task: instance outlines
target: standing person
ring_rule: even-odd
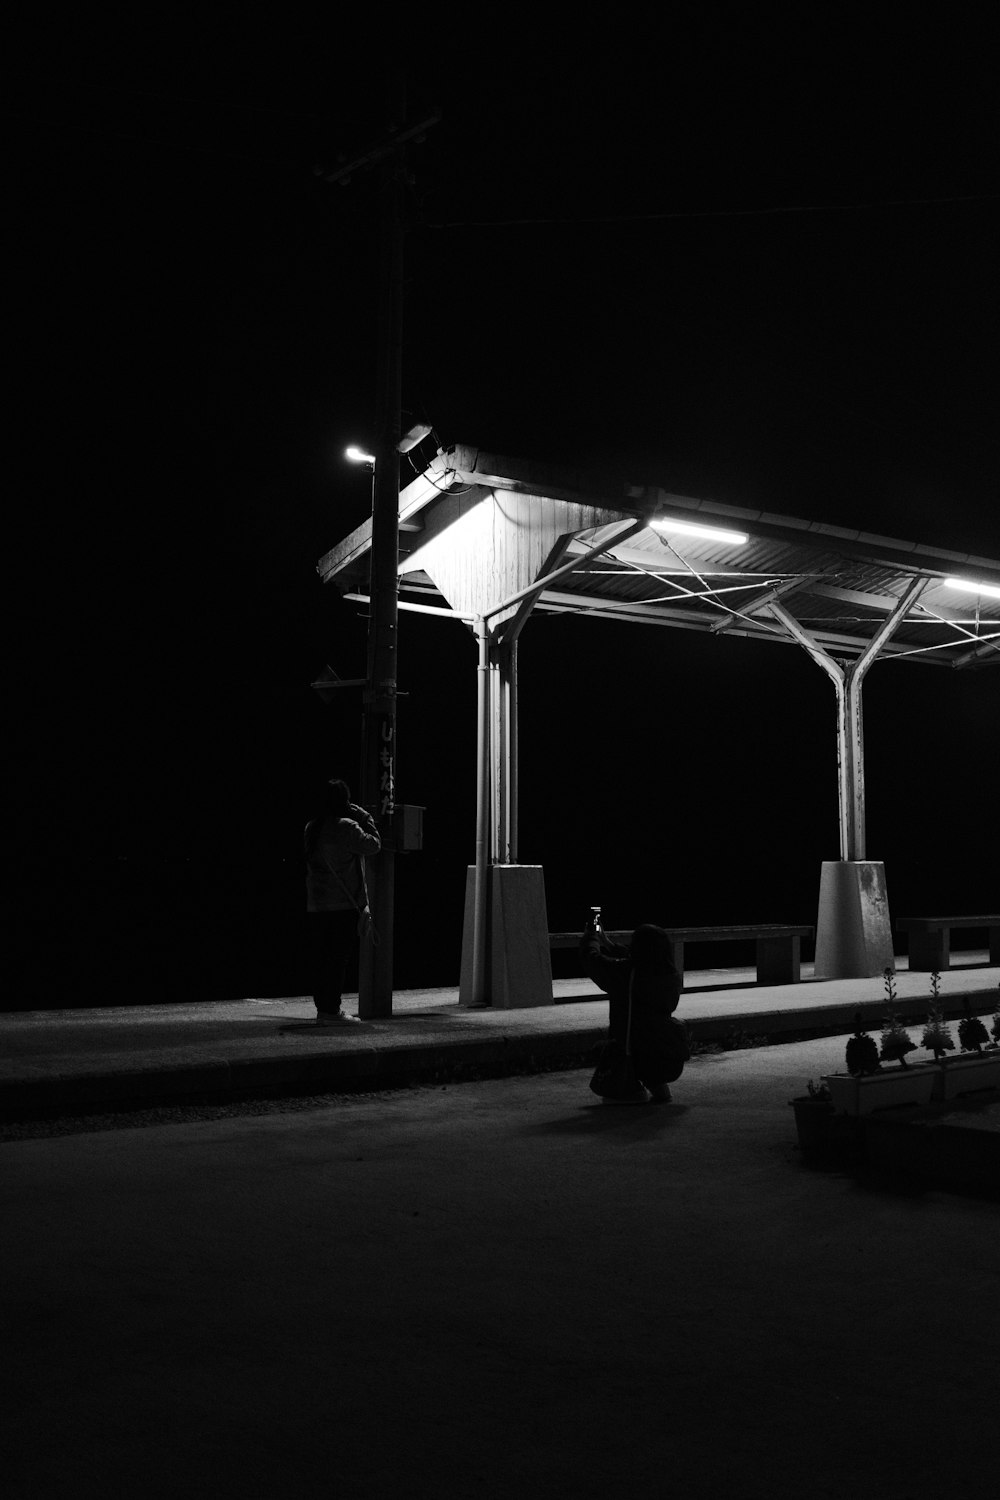
[[[609,996],[609,1041],[624,1054],[627,1035],[635,1072],[654,1103],[671,1102],[669,1083],[678,1079],[690,1054],[683,1027],[671,1017],[680,999],[681,983],[674,961],[668,932],[657,926],[645,924],[635,929],[628,947],[611,942],[600,929],[598,914],[594,910],[579,944],[588,976]],[[629,1032],[629,1008],[631,1001],[631,1027]],[[646,1102],[642,1094],[636,1102]]]
[[[342,993],[348,966],[357,944],[357,934],[371,919],[362,856],[378,854],[382,846],[373,817],[365,808],[351,802],[349,786],[343,780],[331,780],[327,787],[326,804],[319,816],[306,825],[305,839],[308,928],[313,993],[319,1026],[349,1026],[358,1024],[357,1018],[342,1013]]]

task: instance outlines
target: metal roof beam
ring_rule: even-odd
[[[448,493],[453,480],[454,470],[450,468],[444,456],[439,454],[424,471],[399,492],[399,526],[401,530],[412,531],[419,528],[418,514],[439,495]],[[322,556],[317,565],[317,572],[324,583],[360,559],[371,547],[372,522],[370,516],[342,541]]]
[[[802,587],[801,579],[785,580],[774,587],[766,590],[747,602],[743,609],[738,612],[734,612],[709,627],[711,633],[718,634],[725,632],[740,618],[750,618],[768,605],[796,591]]]
[[[912,581],[900,599],[896,608],[879,628],[869,645],[855,664],[854,671],[862,677],[878,656],[883,646],[891,637],[905,618],[909,610],[926,587],[929,580],[918,578]]]
[[[594,615],[624,623],[656,625],[712,633],[712,624],[699,612],[683,606],[673,607],[654,601],[599,598],[586,594],[547,589],[532,607],[544,613],[570,613]],[[814,639],[825,649],[845,655],[853,655],[862,651],[869,642],[825,627],[821,625],[813,631]],[[729,626],[725,636],[777,642],[786,645],[796,643],[785,631],[750,622]],[[911,648],[890,641],[883,647],[882,656],[897,659],[954,649],[958,643],[950,641],[929,647]],[[432,584],[417,584],[408,579],[404,587],[408,592],[434,599],[441,596]],[[983,638],[984,649],[969,653],[958,659],[963,663],[998,649],[989,643],[999,637]],[[472,619],[448,608],[423,606],[423,612],[433,612],[449,618]],[[931,654],[926,664],[941,666],[958,664],[955,658],[935,660]],[[358,592],[344,595],[348,601],[367,602],[367,595]],[[401,595],[400,608],[405,603]]]
[[[370,517],[320,559],[315,569],[322,581],[326,582],[358,560],[370,549],[371,544],[372,522]]]
[[[978,642],[983,639],[978,633],[968,630],[962,622],[946,615],[942,615],[923,604],[921,611],[949,627],[966,640],[974,642]],[[987,619],[987,624],[994,623],[991,619]]]
[[[581,558],[575,558],[554,571],[492,606],[485,614],[485,619],[497,614],[524,600],[537,598],[551,583],[584,567],[590,558],[599,556],[608,549],[608,544],[602,540]],[[623,540],[645,526],[645,520],[641,519],[627,524],[620,534]]]
[[[889,593],[875,593],[858,590],[820,581],[807,581],[802,585],[805,593],[848,603],[880,612],[889,612],[897,606],[899,596]],[[911,621],[917,621],[923,612],[943,622],[966,624],[962,611],[946,606],[936,605],[933,610],[923,601],[915,606]]]
[[[664,578],[674,576],[689,577],[692,571],[690,566],[668,561],[658,561],[662,549],[656,552],[635,547],[611,545],[608,554],[623,565]],[[761,580],[790,576],[785,569],[760,569],[750,570],[733,565],[723,566],[712,564],[698,567],[698,572],[703,577],[734,578],[746,578],[753,581],[746,586],[758,585]],[[586,549],[587,543],[581,539],[587,533],[580,533],[571,544],[571,551],[582,554]],[[794,575],[801,583],[826,575],[818,573],[799,572]]]
[[[708,631],[709,624],[705,617],[687,608],[665,605],[660,601],[605,599],[581,593],[567,593],[547,589],[535,607],[585,614],[598,614],[605,618],[615,618],[625,621],[673,626]],[[749,628],[731,630],[728,634],[753,636],[758,639],[776,639],[786,643],[788,639],[783,632],[772,626],[752,623]],[[858,650],[866,643],[846,636],[831,638],[836,645]]]
[[[455,469],[451,471],[456,481],[468,485],[480,485],[492,490],[496,490],[543,499],[553,499],[597,509],[616,510],[622,514],[623,519],[629,516],[644,517],[648,514],[617,495],[610,499],[605,491],[580,489],[564,486],[512,478],[501,475],[466,469]]]
[[[474,615],[456,611],[446,606],[435,606],[399,599],[396,604],[399,610],[458,620],[470,625],[475,619]],[[352,592],[343,596],[346,601],[370,604],[372,597],[368,594]]]
[[[978,638],[981,644],[973,651],[964,653],[960,656],[947,659],[950,666],[962,666],[975,659],[993,652],[1000,654],[1000,647],[993,645],[993,641],[1000,641],[1000,633]],[[954,649],[958,643],[953,640],[926,646],[904,649],[889,653],[899,657],[926,656],[931,653]]]
[[[976,649],[965,652],[960,656],[952,660],[951,665],[956,668],[962,668],[982,657],[988,657],[991,652],[996,654],[1000,660],[1000,650],[992,641],[1000,637],[987,637],[982,639],[981,643]]]
[[[531,613],[538,595],[529,593],[521,602],[515,613],[502,628],[502,639],[505,644],[515,642],[519,636]],[[568,533],[558,539],[540,569],[539,577],[544,578],[556,570],[561,564],[570,548],[573,538],[573,533]]]
[[[996,561],[880,535],[727,504],[671,494],[656,487],[628,487],[629,499],[646,501],[651,513],[666,514],[673,512],[676,519],[702,520],[709,524],[736,524],[753,536],[785,542],[797,547],[811,547],[888,566],[898,571],[935,577],[949,576],[959,568],[969,568],[984,581],[1000,585],[1000,568]]]
[[[469,485],[615,510],[625,517],[649,517],[654,511],[664,516],[727,525],[738,524],[753,536],[876,564],[906,575],[940,578],[968,570],[983,581],[1000,585],[1000,568],[997,561],[859,531],[667,492],[657,487],[640,487],[600,481],[595,484],[582,474],[579,484],[565,482],[578,476],[546,466],[519,462],[458,445],[438,453],[428,466],[400,494],[400,524],[406,530],[420,510],[457,485]],[[322,557],[316,569],[325,582],[359,558],[370,544],[370,520]]]

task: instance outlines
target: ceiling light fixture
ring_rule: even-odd
[[[1000,599],[1000,587],[975,581],[949,577],[944,580],[944,585],[960,590]]]
[[[664,518],[653,520],[650,525],[657,530],[695,536],[732,544],[742,545],[748,541],[748,536],[743,533],[692,523]]]

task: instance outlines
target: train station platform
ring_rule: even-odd
[[[316,1027],[310,997],[254,998],[209,1002],[0,1013],[0,1112],[8,1118],[50,1112],[178,1104],[218,1098],[366,1090],[588,1065],[607,1030],[607,999],[586,979],[556,979],[550,1007],[472,1010],[459,1005],[457,987],[396,992],[391,1016],[343,1030]],[[772,987],[757,985],[753,969],[710,969],[687,973],[678,1013],[696,1043],[746,1047],[850,1033],[859,1009],[869,1030],[880,1030],[887,1003],[882,978],[816,981],[808,964],[799,983]],[[1000,999],[1000,968],[989,966],[986,952],[954,954],[955,966],[941,975],[941,1006],[947,1017],[961,1016],[967,1003],[978,1014],[992,1013]],[[911,1027],[925,1020],[930,996],[929,974],[908,972],[904,956],[897,959],[895,1012]],[[357,996],[348,996],[344,1009],[356,1013]]]

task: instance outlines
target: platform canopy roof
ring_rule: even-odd
[[[835,658],[859,657],[907,595],[911,600],[879,655],[968,669],[1000,666],[1000,561],[850,529],[668,492],[455,446],[441,451],[400,493],[399,607],[433,611],[468,621],[483,614],[497,633],[521,624],[531,609],[813,646]],[[319,561],[317,572],[350,599],[367,600],[371,534],[369,519]],[[732,534],[729,538],[675,529],[680,523]]]

